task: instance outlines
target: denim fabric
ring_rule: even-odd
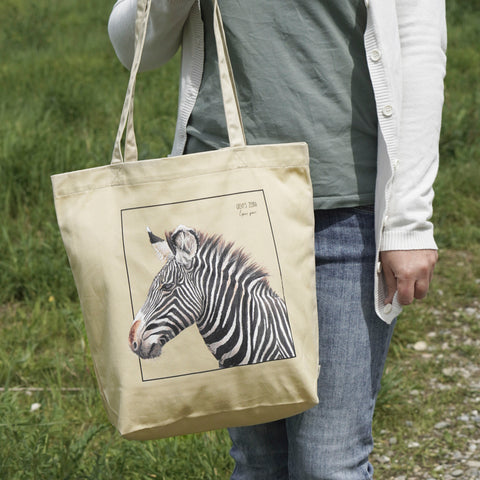
[[[297,416],[263,425],[230,429],[233,446],[231,452],[236,464],[231,480],[364,480],[373,478],[373,469],[367,458],[374,447],[371,427],[375,402],[393,329],[376,316],[373,303],[373,286],[375,251],[373,210],[367,206],[316,212],[315,240],[318,312],[319,316],[319,347],[321,370],[318,385],[319,405]]]

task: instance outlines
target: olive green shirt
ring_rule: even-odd
[[[311,174],[314,194],[314,206],[318,209],[337,208],[373,204],[376,172],[377,128],[376,105],[368,71],[363,40],[366,18],[364,0],[288,0],[280,2],[261,0],[222,0],[221,8],[248,144],[262,144],[305,141],[309,144]],[[202,14],[205,26],[205,57],[203,78],[198,97],[187,127],[188,138],[186,148],[187,153],[224,147],[228,145],[228,140],[218,75],[211,0],[201,0]]]

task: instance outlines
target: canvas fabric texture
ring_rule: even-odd
[[[111,163],[104,166],[51,176],[58,222],[79,295],[89,343],[99,387],[109,418],[124,438],[143,440],[266,422],[300,413],[317,403],[318,353],[318,331],[315,292],[314,219],[307,144],[303,143],[250,146],[246,145],[218,4],[215,0],[215,25],[220,73],[230,146],[221,150],[181,156],[138,161],[133,122],[133,103],[136,75],[142,52],[151,0],[138,0],[136,51]],[[120,144],[125,132],[124,152]]]

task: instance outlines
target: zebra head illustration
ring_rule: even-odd
[[[182,225],[173,232],[167,233],[165,241],[148,230],[150,242],[164,264],[153,280],[145,302],[136,315],[129,333],[129,344],[133,352],[143,359],[158,357],[167,342],[195,323],[207,346],[222,367],[226,367],[294,357],[295,353],[285,303],[270,287],[264,270],[250,260],[249,256],[240,249],[236,249],[233,243],[226,243],[221,236],[209,236]]]
[[[136,316],[129,334],[129,343],[133,352],[143,359],[154,358],[160,355],[163,345],[173,338],[186,328],[192,325],[200,314],[200,303],[198,298],[188,304],[188,308],[185,308],[182,299],[191,298],[194,287],[191,281],[192,276],[190,271],[195,254],[198,247],[198,241],[195,231],[180,225],[173,233],[167,235],[165,240],[158,237],[147,227],[147,230],[151,244],[164,265],[154,278],[148,292],[146,301]]]

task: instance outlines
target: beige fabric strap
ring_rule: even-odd
[[[132,64],[128,86],[112,154],[111,164],[134,161],[138,161],[138,151],[135,137],[133,116],[134,112],[134,99],[136,78],[141,60],[146,34],[151,4],[151,0],[137,0],[137,12],[135,28],[135,52]],[[227,47],[221,15],[217,0],[214,0],[214,29],[216,41],[221,87],[230,146],[246,146],[245,136],[233,74]],[[125,129],[125,158],[123,157],[121,144]]]
[[[124,162],[122,151],[121,141],[126,128],[127,128],[125,140],[125,161],[134,161],[138,160],[138,154],[134,130],[133,116],[134,104],[134,96],[136,80],[145,41],[147,26],[151,3],[151,0],[137,0],[137,9],[135,29],[135,51],[131,69],[129,81],[119,124],[112,154],[111,164]]]
[[[246,145],[246,141],[236,88],[225,36],[224,28],[218,1],[214,0],[214,30],[216,42],[221,87],[226,118],[227,127],[230,145],[231,147],[242,146]]]

